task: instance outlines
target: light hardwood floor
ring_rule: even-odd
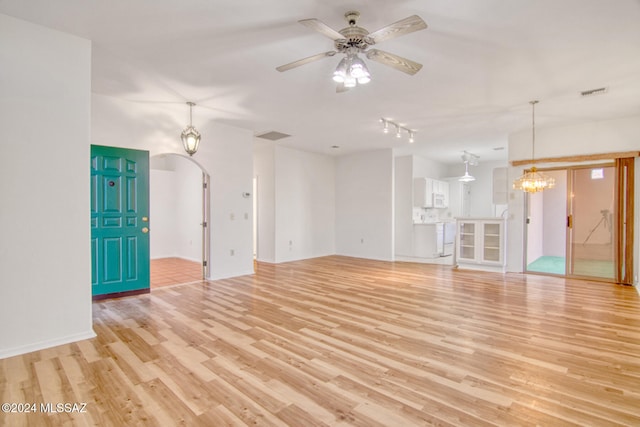
[[[203,274],[201,263],[175,257],[150,259],[150,288],[152,289],[179,284],[184,284],[202,281]]]
[[[640,298],[633,288],[603,283],[519,274],[499,274],[452,270],[450,266],[381,262],[334,256],[277,265],[258,264],[257,275],[157,289],[149,294],[93,303],[96,338],[0,361],[1,402],[86,403],[86,413],[0,414],[1,425],[208,426],[240,425],[343,426],[403,426],[424,425],[479,426],[640,425]]]

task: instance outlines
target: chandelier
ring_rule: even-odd
[[[182,132],[181,137],[184,149],[191,156],[197,152],[201,137],[200,133],[193,127],[192,122],[192,107],[196,105],[192,102],[187,102],[187,105],[189,105],[190,115],[190,121],[189,125]]]
[[[555,187],[555,179],[548,176],[538,171],[535,165],[535,105],[540,101],[534,100],[529,102],[532,106],[532,167],[527,171],[513,183],[513,188],[519,190],[529,193],[534,193]]]

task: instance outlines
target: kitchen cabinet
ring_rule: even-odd
[[[438,229],[436,223],[424,223],[420,224],[414,224],[413,243],[413,256],[421,258],[435,258],[439,256],[437,243],[438,241]]]
[[[457,220],[456,259],[457,265],[461,268],[467,268],[497,271],[505,271],[505,232],[504,220],[500,218],[466,218]]]
[[[420,177],[414,178],[413,189],[413,195],[414,207],[435,208],[448,208],[449,192],[449,183],[447,182],[429,178]]]

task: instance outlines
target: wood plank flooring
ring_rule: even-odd
[[[153,289],[165,286],[170,286],[178,284],[183,284],[201,281],[203,276],[201,263],[175,257],[153,259],[150,261],[150,288]]]
[[[93,304],[96,338],[0,361],[0,401],[22,403],[86,403],[85,413],[0,413],[0,425],[15,426],[101,425],[198,426],[487,426],[640,425],[640,298],[634,288],[596,282],[530,275],[471,272],[440,265],[382,262],[334,256],[277,265],[258,264],[256,275],[156,289],[145,295],[97,302]]]

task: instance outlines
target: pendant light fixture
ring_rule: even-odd
[[[468,152],[464,151],[461,157],[465,166],[465,174],[457,179],[461,182],[470,182],[475,181],[475,177],[469,174],[468,168],[470,164],[474,166],[478,164],[478,160],[479,156]]]
[[[555,186],[555,179],[548,176],[540,172],[538,172],[535,166],[535,105],[540,101],[534,100],[530,102],[532,109],[532,165],[531,169],[527,171],[513,183],[513,188],[519,190],[529,193],[533,193],[556,187]]]
[[[468,171],[468,167],[469,163],[468,161],[464,161],[465,167],[465,174],[459,178],[458,179],[459,181],[464,182],[470,182],[475,181],[475,177],[471,176]]]
[[[196,104],[192,102],[187,102],[187,105],[189,105],[190,118],[189,125],[182,132],[181,137],[184,149],[191,156],[197,152],[199,145],[201,137],[200,133],[193,127],[192,122],[192,108]]]

